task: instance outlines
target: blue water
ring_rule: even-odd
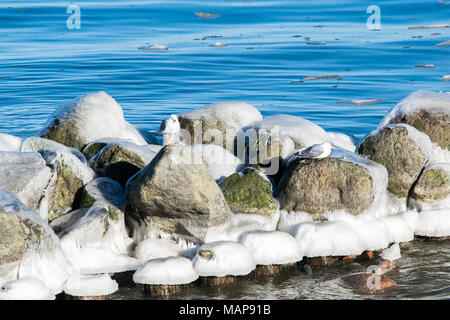
[[[81,29],[69,30],[66,26],[68,1],[0,1],[0,132],[25,137],[36,133],[55,109],[76,96],[98,90],[105,90],[122,105],[127,120],[141,128],[156,129],[162,118],[170,114],[225,100],[240,100],[255,105],[265,116],[282,113],[302,116],[330,130],[350,134],[360,138],[372,130],[391,107],[414,90],[423,89],[450,91],[450,82],[441,81],[442,76],[450,73],[450,46],[435,47],[435,44],[450,40],[450,29],[408,29],[408,26],[446,24],[450,22],[450,6],[433,1],[359,1],[355,0],[321,1],[210,0],[206,1],[76,1],[81,11]],[[367,6],[377,4],[381,10],[381,31],[371,31],[366,27]],[[309,76],[321,76],[330,74],[341,75],[341,80],[332,79],[295,83],[290,82]],[[359,106],[337,102],[381,98],[381,102]],[[169,46],[167,51],[138,50],[137,47],[159,44]],[[214,19],[199,19],[194,12],[214,13],[221,15]],[[227,47],[209,47],[216,42],[227,43]],[[434,64],[435,68],[415,68],[425,64]],[[306,42],[322,42],[326,45],[310,45]],[[221,36],[217,38],[200,39],[209,36]]]
[[[450,46],[434,46],[450,39],[450,29],[407,29],[411,26],[450,24],[450,6],[433,1],[380,0],[375,2],[351,0],[300,1],[234,0],[182,1],[75,1],[81,11],[81,29],[69,30],[66,25],[68,2],[48,1],[2,1],[0,6],[0,132],[25,138],[39,131],[54,110],[70,99],[92,91],[104,90],[114,97],[123,108],[127,120],[141,128],[156,129],[162,119],[171,114],[225,100],[239,100],[255,105],[265,116],[282,113],[300,116],[311,120],[329,130],[348,134],[361,138],[375,128],[386,112],[400,100],[415,90],[422,89],[450,92],[450,81],[441,81],[442,76],[450,74]],[[221,291],[194,289],[178,298],[364,298],[336,284],[334,280],[350,272],[365,270],[365,266],[351,265],[350,267],[315,270],[312,276],[293,274],[283,280],[243,281],[237,286]],[[415,243],[403,253],[403,266],[392,277],[400,285],[382,298],[449,298],[449,241],[426,243]],[[381,10],[381,31],[372,31],[367,28],[367,6],[377,4]],[[142,298],[142,294],[135,288],[122,288],[113,299]],[[292,83],[304,77],[338,75],[343,78]],[[382,99],[377,103],[359,106],[340,102],[362,99]],[[137,48],[155,44],[168,45],[168,51],[141,50]],[[220,14],[216,19],[199,19],[194,12]],[[226,47],[209,47],[216,42],[227,43]],[[414,66],[432,64],[436,68],[418,68]],[[325,45],[308,45],[307,42],[325,42]]]

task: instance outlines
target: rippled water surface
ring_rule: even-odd
[[[450,23],[450,5],[436,1],[414,0],[359,1],[355,0],[325,1],[210,0],[206,1],[75,1],[81,11],[81,29],[69,30],[66,26],[68,1],[0,1],[0,132],[25,137],[36,133],[54,110],[67,100],[91,91],[104,90],[114,97],[123,107],[126,119],[141,128],[156,129],[163,118],[170,114],[225,100],[240,100],[255,105],[265,116],[282,113],[300,116],[313,121],[329,130],[353,135],[357,140],[374,129],[385,113],[397,102],[415,90],[422,89],[450,92],[450,81],[443,81],[442,76],[450,74],[450,46],[435,46],[450,39],[450,28],[424,29],[410,29],[411,26],[445,25]],[[336,280],[339,276],[364,269],[360,264],[317,270],[311,275],[301,273],[260,281],[243,280],[236,286],[219,290],[192,289],[181,298],[358,298],[354,292],[341,286]],[[391,276],[399,285],[386,296],[392,298],[449,298],[449,272],[450,254],[448,242],[416,242],[405,251],[400,270]],[[377,4],[381,10],[381,31],[371,31],[366,27],[367,6]],[[114,298],[141,298],[141,293],[135,288],[123,288]],[[308,76],[340,75],[339,79],[326,79],[302,82],[294,82]],[[360,99],[381,99],[373,104],[355,105],[346,102]],[[137,49],[155,44],[165,45],[169,50],[159,51]],[[218,14],[216,18],[199,19],[195,12]],[[227,43],[226,47],[211,47],[215,42]],[[415,67],[430,64],[435,68]]]

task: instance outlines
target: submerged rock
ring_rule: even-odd
[[[188,131],[190,135],[190,139],[184,139],[188,144],[215,144],[233,152],[233,145],[238,131],[251,127],[263,118],[258,110],[251,105],[243,102],[230,101],[232,102],[227,102],[211,104],[199,109],[182,113],[178,115],[181,128]]]
[[[395,282],[384,275],[380,275],[373,273],[359,273],[346,276],[342,277],[341,280],[346,284],[357,291],[366,294],[382,293],[387,289],[391,287],[396,286]]]
[[[279,188],[279,194],[280,208],[289,211],[299,211],[306,212],[314,216],[320,217],[322,213],[339,210],[344,210],[354,215],[360,214],[370,207],[373,201],[374,188],[373,179],[369,170],[363,166],[352,161],[330,157],[322,159],[315,159],[300,161],[297,160],[292,162],[280,181]]]
[[[45,161],[39,153],[4,152],[0,152],[0,189],[8,191],[16,195],[26,205],[33,209],[39,209],[50,185],[54,176],[54,172],[47,166]],[[45,217],[47,214],[46,212],[41,214]]]
[[[142,169],[153,159],[157,152],[153,151],[149,146],[139,146],[129,142],[116,142],[105,145],[95,157],[91,159],[92,166],[98,175],[110,178],[119,182],[124,187],[128,179]]]
[[[65,104],[55,112],[48,122],[46,126],[39,134],[39,136],[45,138],[56,141],[67,146],[80,150],[88,143],[95,140],[103,138],[131,139],[138,144],[145,144],[146,142],[136,129],[126,122],[124,118],[122,108],[113,98],[103,91],[100,91],[79,97]]]
[[[45,160],[48,165],[56,171],[56,179],[49,189],[48,206],[48,219],[51,220],[72,210],[77,204],[75,203],[82,188],[88,183],[94,179],[95,175],[94,171],[70,152],[54,149],[41,149],[39,152]]]
[[[253,168],[248,167],[241,172],[235,173],[223,180],[219,185],[222,190],[226,201],[234,213],[246,213],[266,215],[272,215],[277,209],[276,201],[273,196],[272,188],[272,184],[264,174]]]
[[[150,164],[129,180],[126,188],[127,204],[126,214],[128,218],[168,234],[175,236],[193,237],[197,240],[205,237],[209,228],[224,225],[228,220],[227,206],[222,194],[203,160],[189,148],[178,146],[165,146],[156,156]]]
[[[431,141],[437,143],[441,148],[450,150],[450,95],[442,93],[437,93],[430,91],[421,90],[414,92],[397,104],[386,116],[381,122],[378,129],[388,124],[403,123],[409,124],[430,137]]]
[[[364,139],[358,148],[358,153],[365,156],[374,161],[380,163],[385,166],[389,174],[388,190],[395,195],[401,198],[406,198],[410,190],[428,159],[431,148],[431,141],[426,135],[420,132],[415,128],[405,124],[397,124],[395,125],[389,125],[372,133]]]

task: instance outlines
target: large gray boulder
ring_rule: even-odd
[[[436,143],[443,149],[450,150],[450,95],[442,93],[437,93],[430,91],[421,90],[414,92],[397,104],[386,116],[381,122],[378,128],[382,127],[389,124],[404,123],[409,124],[430,137],[431,141]]]
[[[187,144],[215,144],[233,152],[232,148],[236,135],[239,130],[244,130],[252,126],[259,121],[262,120],[262,116],[258,110],[251,105],[241,102],[230,101],[226,102],[211,104],[196,110],[184,112],[178,115],[181,129],[187,130],[190,135],[190,141],[186,141]]]
[[[92,141],[103,138],[131,139],[138,144],[146,144],[146,142],[140,134],[138,130],[125,121],[121,107],[113,98],[103,91],[95,92],[77,98],[65,104],[54,113],[47,123],[45,128],[38,134],[41,137],[52,140],[81,151],[85,145]]]
[[[413,127],[405,124],[397,124],[395,125],[389,125],[373,132],[362,141],[358,148],[358,153],[367,157],[372,160],[385,166],[389,174],[388,190],[399,198],[406,198],[411,188],[418,177],[422,169],[428,160],[431,150],[431,143],[430,138]]]
[[[410,198],[424,202],[432,202],[442,200],[450,195],[450,163],[437,163],[427,167],[423,171],[414,185],[410,193]]]
[[[220,190],[203,160],[190,148],[178,146],[165,146],[147,166],[128,181],[126,190],[127,204],[126,213],[128,218],[175,237],[180,236],[190,238],[194,241],[202,241],[207,234],[209,228],[223,225],[228,222],[228,213],[226,203]]]
[[[320,220],[323,213],[344,210],[353,215],[360,215],[374,204],[375,182],[370,170],[378,170],[382,176],[384,170],[381,166],[356,155],[343,152],[344,156],[340,155],[322,159],[296,160],[292,161],[282,178],[279,185],[279,194],[280,208],[289,211],[305,212],[311,214],[315,219]]]

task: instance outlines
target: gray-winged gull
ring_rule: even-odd
[[[292,155],[289,160],[288,164],[292,161],[296,159],[319,159],[328,157],[330,154],[332,149],[336,148],[329,143],[330,142],[324,142],[326,143],[319,144],[315,144],[308,147],[300,150]]]
[[[180,143],[180,124],[176,115],[172,114],[169,118],[164,120],[161,124],[160,126],[159,133],[163,135],[163,146],[168,145],[174,145]]]

